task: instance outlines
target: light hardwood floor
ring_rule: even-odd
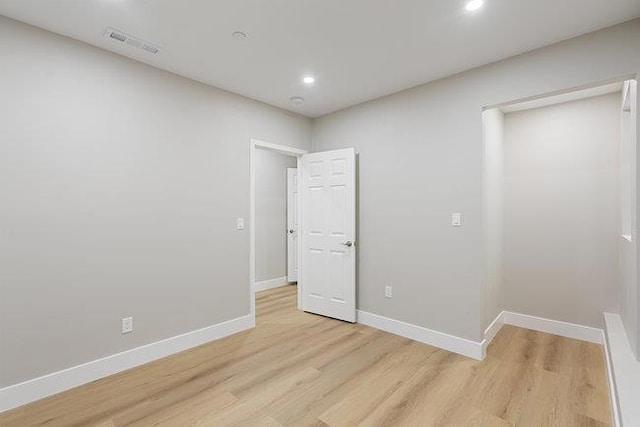
[[[489,348],[487,358],[481,362],[360,325],[347,323],[296,311],[295,287],[288,286],[259,293],[257,299],[257,328],[86,385],[0,415],[0,426],[171,426],[436,426],[609,426],[610,414],[602,348],[597,345],[509,326],[504,326]]]

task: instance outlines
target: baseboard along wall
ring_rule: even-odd
[[[280,277],[263,281],[259,281],[255,282],[252,288],[254,293],[262,291],[279,287],[287,284],[288,280],[286,276]]]
[[[440,348],[478,360],[482,360],[483,356],[482,343],[477,342],[444,333],[382,316],[364,311],[358,310],[357,315],[357,322],[377,329]]]
[[[358,322],[372,327],[459,354],[478,360],[483,360],[489,345],[504,324],[516,326],[561,336],[602,344],[603,340],[602,330],[581,325],[506,311],[501,312],[485,331],[483,340],[478,342],[455,336],[364,311],[358,309]]]
[[[0,389],[0,413],[23,405],[70,389],[171,355],[251,328],[255,326],[255,319],[250,315],[245,316],[200,329],[142,346],[79,365]]]
[[[167,356],[237,333],[255,326],[255,318],[251,315],[242,317],[156,342],[102,358],[0,389],[0,412],[8,410],[70,389]],[[253,291],[257,292],[278,287],[288,283],[286,276],[254,283]]]
[[[618,314],[604,313],[605,327],[604,337],[609,379],[612,410],[614,418],[614,427],[623,426],[627,427],[640,425],[640,387],[640,361],[635,356],[631,347],[621,318]]]
[[[0,412],[8,410],[81,385],[179,352],[218,339],[237,333],[255,326],[255,317],[248,315],[133,349],[0,389]],[[585,326],[506,311],[501,312],[485,331],[483,340],[478,342],[459,337],[364,311],[358,309],[357,316],[358,323],[472,358],[478,360],[483,360],[488,346],[505,323],[511,325],[576,339],[602,344],[606,344],[602,330]],[[281,286],[287,283],[286,277],[254,283],[253,291],[256,292]],[[614,375],[610,373],[610,383],[614,382]]]

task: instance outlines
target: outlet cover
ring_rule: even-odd
[[[132,333],[133,329],[133,319],[132,317],[122,318],[122,334]]]

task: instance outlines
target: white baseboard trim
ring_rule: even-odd
[[[482,344],[483,360],[486,355],[486,351],[489,345],[495,337],[500,330],[504,324],[504,312],[501,312],[484,331],[484,338]]]
[[[571,323],[506,311],[502,311],[485,330],[482,342],[477,342],[411,324],[364,311],[357,310],[357,321],[362,324],[411,339],[479,360],[483,360],[486,355],[486,351],[489,345],[498,333],[503,325],[511,325],[575,339],[601,344],[603,343],[603,330]]]
[[[249,315],[221,323],[152,343],[119,353],[69,368],[27,381],[0,389],[0,413],[23,405],[64,391],[164,357],[249,329],[255,326],[255,319]]]
[[[603,331],[600,329],[571,323],[543,318],[517,313],[507,311],[503,311],[501,314],[504,324],[516,326],[556,335],[595,343],[602,344]]]
[[[357,310],[357,322],[377,329],[440,348],[478,360],[482,360],[483,356],[482,349],[482,343],[469,340],[429,329],[364,311]]]
[[[617,395],[617,388],[615,382],[615,378],[610,350],[609,341],[605,326],[603,333],[603,350],[605,358],[605,364],[607,380],[609,387],[609,392],[612,423],[612,427],[621,427],[620,418],[619,402]]]
[[[640,426],[640,388],[640,361],[636,357],[629,343],[623,322],[619,314],[604,313],[605,325],[605,338],[607,354],[606,353],[610,386],[613,390],[611,395],[615,396],[615,401],[612,397],[612,412],[619,417],[616,426]]]
[[[507,311],[502,311],[485,330],[484,334],[484,338],[482,342],[483,358],[486,354],[486,350],[501,328],[505,324],[524,328],[585,341],[603,344],[603,330],[576,324],[543,318]]]
[[[288,283],[287,276],[261,281],[254,283],[253,288],[254,293],[262,291],[279,287],[284,285]]]

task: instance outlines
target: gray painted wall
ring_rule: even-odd
[[[256,233],[256,281],[261,281],[284,277],[287,275],[287,237],[286,233],[287,221],[287,168],[296,168],[297,158],[281,154],[269,150],[257,149],[255,159],[255,173],[256,183],[255,187],[256,215],[255,221]]]
[[[482,340],[485,291],[483,284],[482,197],[482,107],[639,73],[640,66],[640,19],[424,85],[313,120],[313,151],[353,146],[359,153],[359,258],[358,309],[476,341]],[[451,228],[451,212],[463,212],[463,227]],[[394,286],[393,299],[384,298],[384,287],[387,283]]]
[[[249,141],[254,138],[307,149],[310,138],[310,120],[176,76],[90,46],[0,17],[0,192],[3,201],[0,211],[0,292],[0,388],[84,362],[249,314],[249,232],[236,230],[236,218],[249,216]],[[134,315],[134,333],[121,336],[120,318]]]
[[[310,138],[309,120],[147,66],[68,39],[0,18],[0,115],[0,192],[2,196],[0,254],[3,264],[0,274],[0,387],[249,313],[248,233],[235,231],[235,218],[248,216],[248,153],[250,137],[305,148]],[[312,126],[314,151],[353,146],[359,151],[359,309],[477,341],[481,340],[486,297],[482,277],[482,107],[640,72],[640,19],[428,84],[317,119]],[[135,316],[135,333],[121,336],[120,317]],[[450,228],[450,213],[463,212],[463,228]],[[394,285],[393,299],[384,299],[384,285]],[[628,327],[628,334],[639,335],[636,318]]]
[[[620,233],[619,151],[621,135],[621,93],[616,93],[546,107],[504,114],[504,308],[510,311],[599,328],[603,327],[603,312],[617,312],[618,248]]]

